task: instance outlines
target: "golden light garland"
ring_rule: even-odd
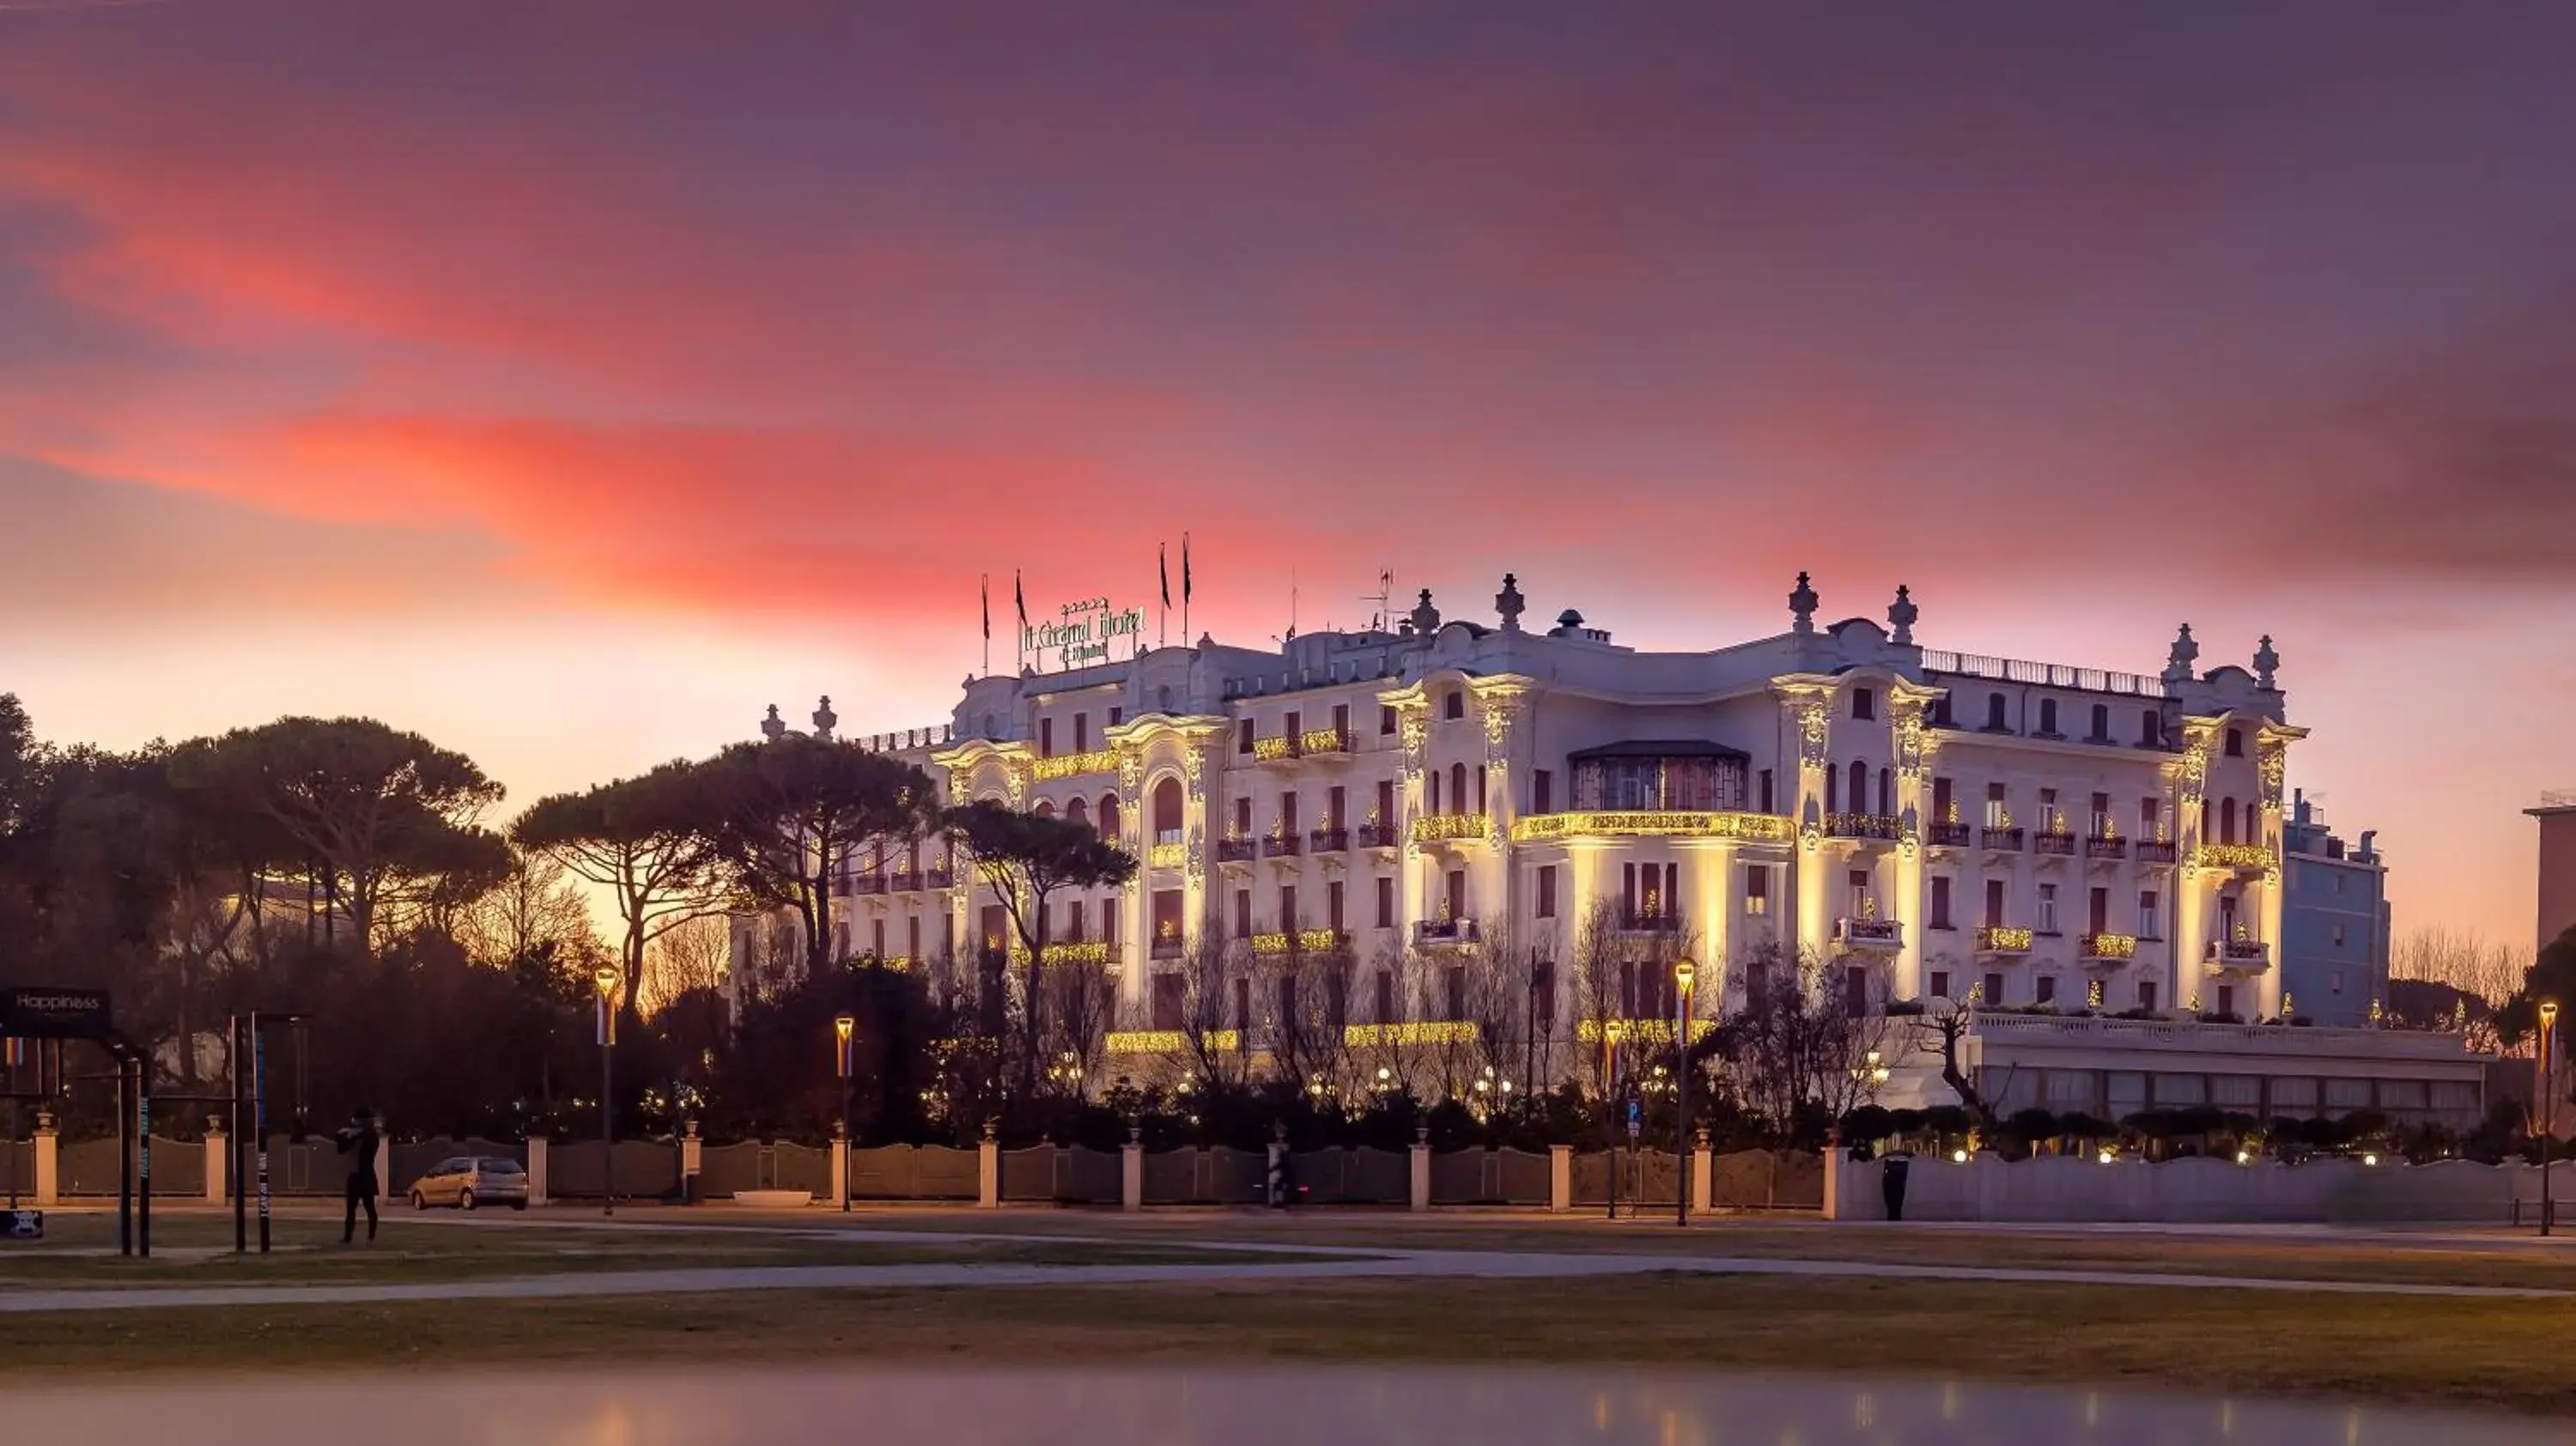
[[[1529,815],[1513,821],[1510,837],[1518,843],[1582,837],[1639,837],[1724,838],[1766,842],[1787,842],[1793,835],[1792,821],[1786,816],[1736,811],[1695,812],[1687,811],[1623,812],[1591,811]]]

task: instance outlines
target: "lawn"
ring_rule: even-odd
[[[810,1291],[704,1296],[0,1316],[0,1372],[222,1370],[486,1363],[533,1366],[685,1359],[693,1364],[803,1360],[1357,1360],[1609,1362],[2158,1386],[2215,1394],[2297,1393],[2358,1400],[2459,1404],[2576,1415],[2576,1384],[2564,1373],[2561,1343],[2576,1331],[2576,1303],[2302,1295],[2293,1293],[1746,1277],[1639,1276],[1581,1282],[1377,1281],[1298,1284]]]

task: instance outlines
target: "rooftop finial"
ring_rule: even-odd
[[[1507,632],[1521,632],[1519,618],[1526,604],[1517,586],[1515,574],[1506,573],[1501,591],[1496,595],[1495,603],[1501,619],[1501,630]]]
[[[1789,596],[1794,622],[1793,631],[1801,636],[1814,633],[1814,614],[1821,600],[1810,585],[1809,574],[1802,569],[1797,576],[1797,586]]]
[[[2161,676],[2164,681],[2170,683],[2190,681],[2194,675],[2194,664],[2199,652],[2199,646],[2193,639],[2190,625],[2186,623],[2180,626],[2177,637],[2169,652],[2168,663]]]
[[[1408,614],[1415,632],[1420,635],[1428,635],[1438,630],[1442,616],[1433,604],[1431,589],[1425,588],[1420,591],[1418,605]]]
[[[829,742],[832,737],[832,731],[837,722],[837,715],[833,712],[829,695],[822,695],[816,710],[810,715],[814,728],[814,735],[818,740]]]
[[[759,728],[764,737],[772,741],[782,738],[787,731],[787,726],[781,717],[778,705],[768,704],[766,716]]]
[[[1912,628],[1919,615],[1919,609],[1911,601],[1908,587],[1900,583],[1893,603],[1886,614],[1893,627],[1891,641],[1901,647],[1913,644]]]
[[[2272,691],[2275,687],[2275,676],[2281,661],[2273,646],[2273,639],[2267,634],[2260,639],[2259,648],[2252,659],[2259,687]]]

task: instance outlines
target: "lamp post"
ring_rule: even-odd
[[[2558,1001],[2544,998],[2537,1006],[2540,1029],[2535,1064],[2534,1111],[2540,1138],[2541,1192],[2540,1235],[2549,1236],[2552,1227],[2551,1146],[2553,1142],[2554,1108],[2551,1083],[2554,1024],[2558,1011]]]
[[[855,1024],[854,1016],[842,1014],[833,1021],[837,1044],[837,1064],[840,1086],[840,1130],[842,1142],[842,1178],[840,1182],[841,1208],[844,1214],[851,1210],[851,1148],[853,1144],[850,1129],[853,1051],[852,1046]]]
[[[1677,1116],[1676,1139],[1677,1162],[1676,1221],[1678,1226],[1687,1226],[1691,1184],[1689,1062],[1692,993],[1696,970],[1693,961],[1685,957],[1675,962],[1674,973],[1677,989]]]
[[[593,973],[598,1005],[598,1036],[601,1052],[600,1122],[603,1151],[603,1216],[613,1216],[614,1187],[613,1146],[612,1062],[616,1031],[616,995],[621,978],[620,971],[613,965],[603,964]]]

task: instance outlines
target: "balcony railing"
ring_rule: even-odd
[[[1391,823],[1371,821],[1358,826],[1358,839],[1360,846],[1366,848],[1396,848],[1401,840],[1397,827]]]
[[[1978,953],[1992,955],[2026,955],[2032,947],[2034,932],[2029,927],[2011,926],[1982,926],[1975,933],[1975,945]]]
[[[2019,852],[2024,846],[2025,831],[2019,826],[1986,826],[1981,831],[1981,842],[1983,847],[1990,850]]]
[[[1895,815],[1859,813],[1831,813],[1826,817],[1826,831],[1829,836],[1840,838],[1894,841],[1901,835],[1900,821]]]
[[[1111,953],[1109,945],[1103,940],[1071,940],[1048,943],[1040,956],[1045,964],[1054,965],[1081,963],[1107,963]]]
[[[1618,926],[1621,932],[1656,935],[1676,934],[1682,930],[1682,919],[1676,911],[1621,910]]]
[[[1971,826],[1958,822],[1931,823],[1927,831],[1929,845],[1937,847],[1966,847],[1971,841]]]
[[[1327,727],[1304,730],[1297,734],[1255,738],[1254,755],[1257,761],[1270,762],[1351,752],[1351,739],[1346,731]]]
[[[1104,1035],[1104,1049],[1110,1054],[1178,1054],[1190,1047],[1191,1032],[1184,1029],[1113,1031]],[[1200,1037],[1205,1048],[1217,1052],[1232,1052],[1238,1048],[1239,1033],[1231,1029],[1202,1031]]]
[[[2258,871],[2269,869],[2272,860],[2268,848],[2258,844],[2204,844],[2195,849],[2192,860],[2198,867]]]
[[[1151,943],[1149,951],[1150,957],[1157,959],[1181,958],[1185,948],[1185,941],[1177,933],[1157,936]]]
[[[1349,829],[1337,827],[1318,827],[1310,832],[1309,840],[1312,851],[1318,853],[1342,852],[1348,849],[1350,840]]]
[[[1186,845],[1180,842],[1158,842],[1150,846],[1148,853],[1148,866],[1157,869],[1176,869],[1184,867],[1187,861]]]
[[[2076,840],[2073,834],[2066,832],[2041,832],[2032,836],[2033,852],[2048,856],[2071,857],[2076,851]]]
[[[1898,920],[1882,918],[1845,918],[1837,922],[1837,940],[1848,949],[1894,950],[1902,947],[1902,923]]]
[[[860,895],[880,895],[888,892],[888,878],[881,874],[858,875],[852,880],[851,892]]]
[[[1292,832],[1268,835],[1262,842],[1262,852],[1265,857],[1293,856],[1301,853],[1302,839]]]
[[[1044,781],[1095,773],[1115,772],[1118,766],[1117,749],[1103,748],[1083,752],[1036,759],[1030,765],[1031,778]]]
[[[1484,838],[1489,821],[1480,813],[1423,815],[1414,819],[1411,835],[1416,842],[1459,841]]]
[[[890,889],[895,892],[910,892],[920,890],[924,885],[924,875],[919,871],[898,871],[890,876]]]
[[[1215,848],[1218,862],[1246,862],[1255,858],[1259,850],[1258,841],[1247,837],[1221,839]]]
[[[2136,841],[2134,852],[2136,860],[2143,863],[2172,864],[2176,859],[2176,845],[2170,840],[2141,840]]]
[[[1586,810],[1526,815],[1513,821],[1511,835],[1518,843],[1592,837],[1719,838],[1772,842],[1787,841],[1794,836],[1793,820],[1785,816],[1738,811],[1620,811]]]
[[[1460,945],[1474,943],[1480,937],[1477,921],[1470,917],[1418,921],[1415,928],[1417,942],[1427,945]]]
[[[2085,839],[2084,851],[2087,858],[2097,860],[2117,860],[2126,856],[2127,840],[2115,837],[2092,836]]]
[[[1293,933],[1281,932],[1256,933],[1250,941],[1252,954],[1265,956],[1330,952],[1341,947],[1346,937],[1341,931],[1330,929],[1309,929]]]
[[[2266,967],[2270,959],[2269,945],[2265,941],[2245,939],[2230,939],[2210,942],[2206,956],[2208,962],[2233,967]]]
[[[2095,932],[2080,936],[2078,946],[2079,958],[2089,962],[2123,962],[2134,958],[2139,941],[2136,935]]]
[[[1417,1021],[1404,1023],[1347,1025],[1343,1031],[1345,1046],[1351,1048],[1433,1045],[1474,1044],[1479,1037],[1479,1025],[1474,1021]]]

